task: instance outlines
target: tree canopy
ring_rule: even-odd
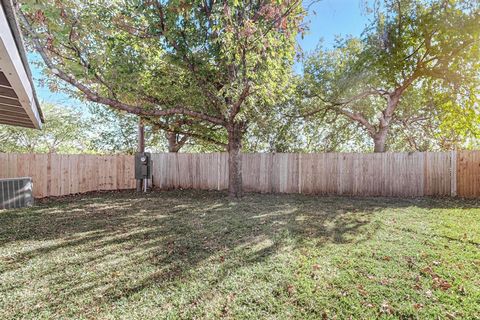
[[[473,110],[478,97],[480,62],[480,43],[480,4],[476,1],[450,1],[388,0],[376,8],[372,25],[366,30],[361,38],[350,38],[340,41],[333,50],[320,49],[308,58],[305,65],[305,85],[306,109],[304,113],[308,115],[324,116],[328,113],[337,113],[358,124],[373,139],[375,151],[384,152],[388,131],[395,125],[410,123],[433,106],[435,113],[428,116],[436,119],[436,130],[445,131],[449,127],[456,126],[451,121],[451,113],[476,114]],[[466,128],[474,129],[471,124],[478,120],[477,116],[467,118],[470,124]]]
[[[241,166],[239,152],[248,123],[254,121],[257,115],[268,111],[259,107],[266,107],[286,96],[295,50],[295,38],[301,28],[303,13],[301,0],[269,1],[128,1],[105,1],[86,4],[75,0],[58,2],[26,1],[21,8],[22,21],[33,47],[38,51],[52,74],[72,85],[88,100],[104,104],[116,109],[138,115],[162,125],[172,116],[181,116],[208,125],[208,130],[226,130],[230,173],[229,190],[232,195],[241,195]]]

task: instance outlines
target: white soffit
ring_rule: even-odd
[[[7,15],[5,7],[6,1],[1,1],[0,12],[0,123],[4,124],[34,128],[40,129],[42,126],[42,120],[37,103],[34,89],[30,77],[30,72],[26,70],[17,44],[23,42],[15,40],[12,28],[12,21],[7,20]],[[9,16],[10,20],[14,17]]]

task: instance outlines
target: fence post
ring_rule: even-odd
[[[217,162],[217,190],[220,190],[220,182],[221,184],[220,177],[221,172],[220,169],[220,162],[222,157],[222,153],[218,153],[216,154]],[[243,161],[242,162],[243,164]],[[243,175],[243,172],[242,173]]]
[[[46,190],[46,196],[52,196],[51,183],[52,185],[52,175],[51,171],[52,167],[52,154],[50,151],[47,156],[47,176],[46,183],[47,181]]]
[[[452,150],[451,153],[451,166],[450,170],[451,180],[451,195],[452,197],[456,197],[457,195],[457,154],[456,150]]]
[[[302,171],[301,161],[302,155],[300,152],[298,155],[298,188],[298,193],[301,194],[302,176],[301,169]]]

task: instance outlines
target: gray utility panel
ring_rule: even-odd
[[[135,179],[151,179],[152,175],[152,165],[151,154],[147,152],[139,152],[135,154]]]
[[[0,209],[4,209],[19,208],[33,205],[34,199],[33,200],[32,187],[33,187],[32,178],[28,177],[23,177],[19,178],[0,179]]]

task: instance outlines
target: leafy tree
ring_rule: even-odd
[[[182,149],[189,151],[225,151],[225,145],[217,141],[225,138],[221,136],[216,140],[212,139],[201,132],[206,129],[200,126],[195,127],[193,123],[185,123],[183,119],[178,119],[170,118],[159,126],[154,120],[150,119],[140,118],[136,115],[115,111],[98,104],[90,104],[89,109],[90,116],[89,118],[90,126],[88,131],[89,139],[89,148],[99,153],[122,153],[133,154],[137,151],[138,145],[138,126],[140,121],[144,124],[145,132],[145,141],[146,149],[153,152],[178,152]],[[201,131],[196,133],[195,129]],[[185,128],[186,124],[189,128]],[[172,122],[170,125],[168,121]]]
[[[166,140],[168,152],[178,152],[182,148],[190,151],[195,150],[199,151],[206,150],[225,151],[227,144],[223,141],[227,140],[225,133],[218,129],[217,126],[213,125],[204,124],[194,119],[188,119],[173,116],[162,120],[151,118],[146,118],[145,121],[152,126],[155,131],[163,133]]]
[[[301,0],[267,1],[177,1],[119,1],[93,2],[86,5],[81,1],[67,0],[60,2],[26,1],[22,6],[20,16],[28,37],[52,74],[75,87],[84,98],[130,113],[155,120],[162,126],[167,125],[167,119],[173,116],[208,125],[208,133],[223,129],[228,137],[227,146],[229,154],[229,195],[241,197],[242,191],[240,152],[243,136],[250,122],[254,122],[257,115],[269,111],[259,108],[257,102],[261,100],[266,107],[289,93],[285,90],[295,52],[295,38],[301,26],[302,16]]]
[[[452,93],[447,92],[439,93],[431,90],[426,83],[423,87],[410,90],[403,96],[402,102],[393,119],[387,143],[390,149],[398,151],[423,151],[464,149],[473,148],[472,142],[480,138],[480,114],[476,111],[475,101],[466,101],[460,98],[452,100]]]
[[[430,95],[449,100],[435,105],[434,112],[442,112],[444,116],[436,117],[444,128],[448,126],[452,127],[453,123],[448,124],[448,113],[475,114],[474,108],[479,106],[474,103],[464,103],[478,99],[480,56],[479,38],[480,34],[480,2],[471,0],[442,1],[399,0],[387,0],[375,13],[373,26],[365,31],[362,39],[348,39],[339,42],[333,50],[319,50],[306,61],[305,70],[305,95],[310,100],[305,103],[304,115],[323,117],[330,113],[340,115],[359,125],[373,141],[375,152],[384,152],[389,131],[395,123],[399,124],[415,117],[414,112],[432,105],[413,106],[403,98],[410,92],[427,87]],[[478,118],[474,117],[467,120],[472,124]]]
[[[297,98],[295,92],[292,90],[292,96],[287,100],[274,105],[269,108],[270,112],[259,115],[256,122],[251,124],[246,133],[246,137],[243,149],[249,152],[297,152],[302,150],[303,140],[303,136],[301,130],[303,124],[303,120],[296,117],[292,116],[293,112],[296,107],[296,102]]]
[[[139,120],[138,116],[127,114],[122,114],[114,110],[108,109],[101,105],[91,104],[89,106],[90,120],[89,118],[90,126],[88,131],[89,137],[89,147],[99,153],[114,154],[112,153],[133,154],[137,151],[138,141],[138,126]],[[158,134],[156,134],[147,126],[145,132],[145,136],[146,146],[156,151],[163,151],[165,148],[165,143],[163,139],[159,139]]]
[[[84,142],[87,141],[85,131],[88,126],[87,121],[83,119],[79,113],[69,108],[56,106],[51,104],[43,104],[42,107],[46,120],[42,130],[23,128],[4,125],[0,125],[0,152],[37,153],[77,153],[86,151],[88,147]]]

